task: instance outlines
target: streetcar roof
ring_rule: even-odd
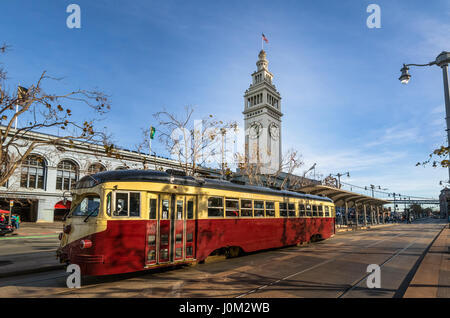
[[[102,183],[111,182],[153,182],[166,183],[215,189],[272,195],[285,197],[286,196],[305,199],[333,202],[330,198],[315,195],[307,194],[284,190],[278,190],[260,186],[250,185],[243,185],[234,183],[226,180],[222,180],[203,178],[198,178],[190,176],[184,176],[172,175],[166,172],[151,170],[117,170],[113,171],[107,171],[85,176],[77,182],[76,189],[89,188]]]

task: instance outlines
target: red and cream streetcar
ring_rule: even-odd
[[[60,236],[60,246],[57,252],[60,261],[80,265],[82,275],[105,275],[139,271],[163,266],[204,261],[209,255],[223,250],[228,256],[237,256],[240,251],[248,252],[297,244],[319,238],[325,239],[334,234],[335,210],[331,199],[324,197],[233,183],[229,181],[197,178],[186,176],[174,176],[164,172],[145,170],[123,170],[103,172],[81,178],[74,191],[71,210],[65,219],[63,232]]]

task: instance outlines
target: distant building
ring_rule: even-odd
[[[450,189],[446,187],[447,188],[442,189],[439,197],[440,205],[440,216],[441,218],[448,219],[449,215],[450,201]]]

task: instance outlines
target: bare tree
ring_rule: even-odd
[[[8,90],[7,75],[6,70],[1,66],[0,71],[0,139],[1,143],[0,150],[0,184],[4,184],[9,179],[13,173],[37,147],[44,145],[63,146],[72,146],[77,142],[90,142],[104,145],[105,152],[110,155],[115,147],[108,142],[108,136],[94,127],[94,122],[98,121],[110,108],[108,97],[102,92],[94,90],[77,90],[60,94],[52,94],[45,91],[44,83],[49,80],[59,80],[49,77],[44,71],[35,83],[26,88],[21,86],[15,87],[12,92]],[[64,132],[64,136],[56,136],[44,139],[39,137],[35,132],[47,132],[52,129],[60,129]],[[71,107],[75,105],[78,113],[84,115],[89,113],[89,119],[76,120]],[[3,45],[0,49],[0,54],[8,51],[8,45]],[[16,126],[20,117],[20,127]]]
[[[221,152],[216,150],[220,148],[220,135],[224,130],[231,129],[237,125],[233,122],[227,123],[216,119],[211,115],[200,120],[193,120],[194,109],[188,105],[181,115],[174,114],[164,110],[153,115],[158,122],[156,133],[160,142],[164,145],[166,149],[172,156],[176,157],[180,165],[180,169],[184,171],[186,175],[194,175],[200,166],[217,162],[217,155]],[[146,137],[141,145],[144,148],[148,143],[149,130],[147,129],[143,131]],[[225,169],[224,165],[221,169]]]
[[[239,163],[239,168],[240,174],[244,175],[248,179],[248,183],[253,185],[277,187],[277,188],[294,190],[306,185],[306,178],[296,175],[294,172],[304,164],[298,151],[294,149],[289,149],[282,157],[280,167],[272,173],[264,174],[260,172],[264,164],[258,161],[257,163],[250,163],[250,160],[246,156],[239,153],[235,154],[235,158]]]
[[[324,179],[322,180],[322,184],[328,186],[338,188],[338,180],[330,175]]]

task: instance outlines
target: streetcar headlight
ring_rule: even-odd
[[[90,240],[81,240],[80,243],[80,248],[82,249],[86,249],[92,247],[92,241]]]

